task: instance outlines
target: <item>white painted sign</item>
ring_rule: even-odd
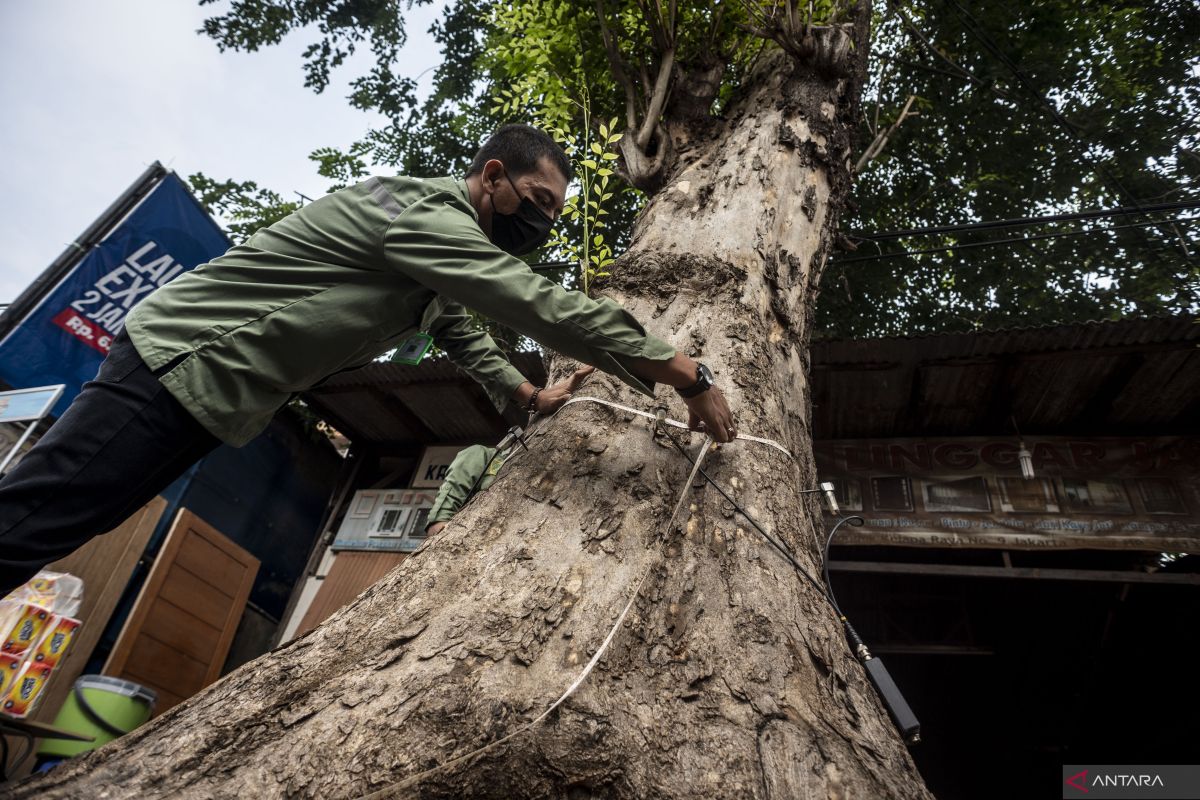
[[[465,447],[459,446],[431,446],[425,448],[410,486],[414,488],[438,488],[444,480],[450,465],[456,456]]]

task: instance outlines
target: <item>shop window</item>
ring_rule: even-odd
[[[377,534],[395,534],[403,519],[406,515],[407,509],[397,508],[385,508],[381,516],[379,524],[376,531]]]
[[[948,512],[987,512],[991,510],[991,502],[986,479],[978,475],[964,478],[930,479],[923,481],[924,497],[924,506],[926,511]]]
[[[1133,510],[1124,486],[1118,481],[1062,478],[1063,495],[1068,509],[1073,512],[1093,514],[1131,514]]]
[[[1158,479],[1146,478],[1137,481],[1141,498],[1147,512],[1154,514],[1183,514],[1187,513],[1181,494],[1173,481],[1166,479]]]
[[[418,540],[423,540],[426,536],[426,527],[429,514],[431,508],[425,507],[416,509],[411,516],[409,524],[405,533],[409,539]]]
[[[1052,480],[1046,479],[1036,479],[1028,480],[1021,478],[1001,477],[997,479],[1000,495],[1000,509],[1006,513],[1060,513],[1060,507],[1054,489]]]
[[[911,486],[909,478],[901,476],[894,477],[877,477],[871,478],[872,501],[875,510],[884,511],[913,511],[913,504]]]

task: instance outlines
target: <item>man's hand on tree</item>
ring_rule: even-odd
[[[537,396],[535,404],[537,412],[544,415],[553,413],[566,403],[583,384],[587,377],[594,372],[595,368],[591,366],[585,366],[578,369],[568,378],[558,383],[541,390]]]
[[[720,389],[714,386],[692,398],[683,398],[689,410],[689,427],[693,430],[706,433],[715,441],[724,443],[731,441],[737,436],[732,414]]]

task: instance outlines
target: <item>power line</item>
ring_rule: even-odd
[[[843,264],[867,261],[879,261],[902,257],[950,251],[958,251],[986,247],[1025,243],[1047,239],[1072,237],[1128,229],[1142,228],[1151,226],[1185,222],[1200,222],[1200,217],[1178,217],[1173,219],[1149,221],[1096,229],[1055,232],[979,242],[971,242],[917,250],[910,250],[837,259],[837,264]]]
[[[1017,227],[1032,227],[1051,223],[1167,211],[1176,211],[1200,209],[1200,198],[1170,203],[1164,203],[1134,207],[1127,206],[1047,216],[1018,218],[898,230],[867,234],[851,234],[852,238],[873,241],[880,241],[926,235]]]
[[[573,268],[577,266],[574,262],[561,261],[557,262],[548,262],[536,263],[529,266],[535,272],[547,272],[558,271],[567,268]]]

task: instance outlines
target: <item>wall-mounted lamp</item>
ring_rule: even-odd
[[[1034,471],[1031,452],[1027,448],[1022,438],[1014,416],[1009,418],[1019,438],[1018,460],[1022,476],[1025,480],[1031,480],[1036,477]]]
[[[1034,472],[1031,453],[1026,447],[1025,442],[1021,441],[1019,443],[1018,458],[1022,476],[1026,480],[1030,480],[1036,477]]]

